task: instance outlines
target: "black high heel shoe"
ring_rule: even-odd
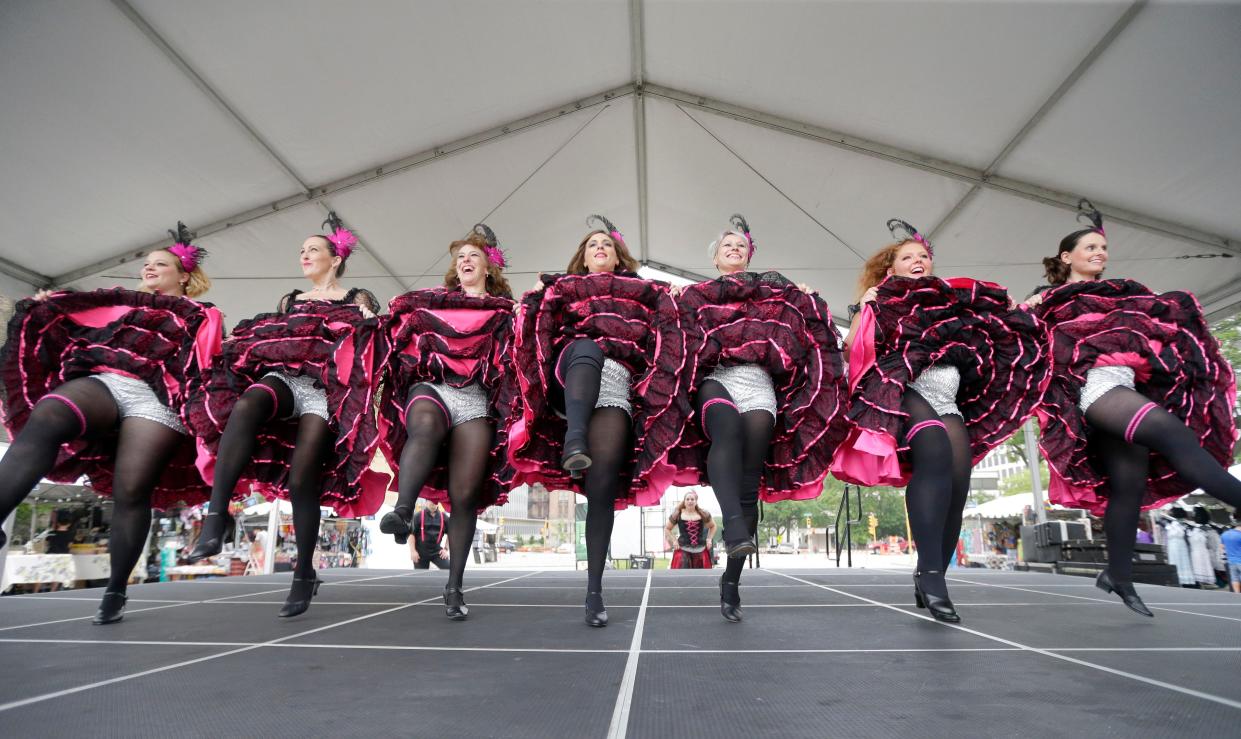
[[[566,441],[562,454],[561,464],[563,469],[572,473],[574,477],[579,476],[581,472],[590,467],[592,463],[588,446],[585,440]]]
[[[202,532],[198,543],[187,557],[187,561],[193,564],[205,559],[219,555],[222,551],[226,532],[233,520],[230,514],[226,511],[208,513],[204,518]],[[211,525],[213,520],[220,522],[215,526]],[[219,531],[215,530],[218,525]]]
[[[279,618],[287,618],[299,615],[308,610],[312,597],[316,595],[322,582],[314,573],[310,579],[293,578],[291,589],[288,598],[278,614]]]
[[[104,625],[118,622],[123,619],[127,598],[126,593],[110,592],[105,592],[98,610],[92,619],[92,623],[96,625]]]
[[[744,558],[757,553],[757,548],[749,531],[748,522],[744,516],[736,516],[725,521],[723,536],[728,558]]]
[[[1096,587],[1109,593],[1116,593],[1129,609],[1141,615],[1153,618],[1154,614],[1148,608],[1137,594],[1132,582],[1117,583],[1112,578],[1108,570],[1104,569],[1099,574],[1096,580]]]
[[[585,604],[585,623],[592,627],[605,627],[608,623],[608,615],[600,592],[588,592],[587,598]]]
[[[959,623],[961,619],[950,598],[927,594],[922,589],[918,578],[923,575],[941,575],[944,573],[938,571],[914,572],[914,583],[915,603],[917,607],[927,609],[936,620],[948,623]]]
[[[720,604],[722,616],[729,622],[739,622],[743,619],[741,608],[739,592],[739,583],[726,581],[722,574],[719,582],[720,592]]]
[[[412,515],[406,507],[400,506],[382,517],[380,523],[380,529],[382,533],[393,535],[397,544],[406,544],[411,531]],[[408,517],[401,515],[402,511],[409,513]]]
[[[443,598],[447,617],[451,620],[458,621],[463,621],[468,617],[469,609],[464,600],[463,593],[460,588],[446,587],[444,591]]]

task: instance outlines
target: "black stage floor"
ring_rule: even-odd
[[[135,586],[124,622],[104,628],[90,624],[100,591],[75,591],[0,598],[0,734],[7,736],[312,736],[374,734],[413,736],[589,737],[804,736],[816,737],[1077,736],[1241,736],[1241,595],[1139,586],[1156,619],[1139,618],[1085,579],[1041,574],[954,570],[951,590],[965,621],[957,627],[936,623],[912,607],[909,573],[886,570],[748,570],[743,580],[744,624],[725,623],[719,615],[715,572],[610,572],[605,581],[611,626],[593,630],[582,623],[584,572],[467,571],[469,621],[449,622],[439,601],[446,573],[330,569],[310,612],[293,620],[276,619],[290,576],[281,575]]]

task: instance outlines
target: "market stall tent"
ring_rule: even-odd
[[[1113,274],[1196,292],[1213,319],[1241,308],[1241,48],[1241,5],[1233,3],[849,3],[677,2],[653,0],[420,2],[56,0],[0,5],[0,150],[8,176],[0,180],[7,234],[0,246],[0,293],[15,298],[47,284],[82,289],[132,283],[136,259],[181,219],[210,252],[211,299],[234,321],[273,307],[278,296],[301,284],[295,251],[334,208],[363,240],[345,282],[372,288],[384,301],[405,290],[438,284],[447,268],[445,246],[484,219],[508,249],[514,288],[524,290],[537,272],[562,270],[591,213],[604,212],[621,227],[636,257],[671,274],[713,275],[704,247],[736,211],[747,215],[758,243],[756,268],[775,268],[820,290],[838,314],[853,297],[853,282],[863,257],[888,240],[884,221],[901,216],[935,237],[938,272],[997,280],[1021,295],[1040,283],[1039,261],[1074,224],[1074,204],[1087,195],[1107,214]]]

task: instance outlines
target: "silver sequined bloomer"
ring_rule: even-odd
[[[598,399],[595,408],[615,407],[624,410],[627,414],[632,415],[632,407],[630,401],[630,390],[631,374],[623,365],[609,358],[605,358],[602,369],[600,387]]]
[[[182,434],[188,433],[176,413],[161,403],[153,391],[145,382],[128,376],[111,373],[102,373],[92,376],[107,387],[118,407],[121,418],[134,417],[142,418],[160,423]]]
[[[1086,381],[1082,388],[1079,401],[1080,410],[1085,413],[1090,406],[1107,392],[1116,387],[1135,388],[1135,368],[1124,366],[1103,366],[1091,368],[1086,374]]]
[[[435,391],[443,403],[452,427],[458,426],[469,421],[489,416],[488,399],[483,387],[477,383],[472,383],[464,387],[459,388],[443,383],[425,383]]]
[[[931,406],[939,416],[954,415],[965,418],[955,403],[961,378],[958,368],[949,364],[937,364],[927,368],[910,384]]]
[[[762,410],[771,414],[774,421],[777,413],[777,405],[772,378],[762,367],[752,364],[718,367],[705,379],[719,382],[729,394],[739,413],[743,414],[755,410]]]
[[[327,400],[325,390],[317,386],[311,378],[304,376],[292,376],[278,372],[268,372],[262,379],[273,378],[285,384],[292,393],[294,405],[292,413],[287,418],[299,418],[303,415],[310,414],[318,416],[330,422],[327,405]]]

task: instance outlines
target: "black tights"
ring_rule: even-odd
[[[631,418],[624,410],[617,408],[595,408],[600,388],[604,355],[596,343],[588,339],[577,339],[563,349],[556,365],[557,381],[562,383],[567,428],[565,444],[585,439],[590,450],[591,466],[584,471],[584,491],[587,501],[586,539],[588,560],[588,592],[601,592],[603,574],[613,528],[615,504],[621,481],[621,471],[630,449]]]
[[[245,468],[253,457],[260,429],[273,418],[286,418],[293,410],[294,402],[292,392],[284,382],[273,378],[266,378],[257,383],[269,389],[251,387],[242,393],[229,416],[218,448],[210,505],[210,512],[224,512]],[[299,419],[294,449],[290,461],[288,488],[292,505],[297,556],[294,577],[308,579],[314,571],[313,556],[318,541],[324,458],[332,443],[332,435],[329,424],[319,416],[306,414]],[[202,539],[222,535],[225,523],[223,516],[210,516],[203,525]]]
[[[152,492],[162,470],[184,438],[182,434],[157,422],[135,417],[122,420],[112,395],[104,384],[91,378],[79,378],[61,385],[52,393],[66,400],[46,397],[36,404],[27,423],[14,440],[8,452],[0,462],[0,522],[5,519],[53,467],[61,445],[79,438],[92,438],[111,433],[119,427],[113,474],[113,512],[109,540],[111,571],[107,591],[125,592],[129,576],[140,557],[149,532],[151,517],[150,505]]]
[[[152,518],[151,509],[152,492],[164,467],[171,459],[179,446],[185,439],[184,435],[160,423],[143,418],[131,417],[121,421],[113,481],[113,513],[109,540],[110,572],[107,592],[125,592],[129,576],[140,558],[149,533]]]
[[[562,387],[567,428],[565,438],[565,445],[586,439],[589,433],[589,425],[599,396],[604,355],[596,343],[588,339],[577,339],[563,349],[556,365],[556,376]]]
[[[420,492],[433,468],[445,441],[449,443],[448,492],[452,513],[448,520],[448,537],[450,553],[448,587],[461,588],[464,571],[476,528],[478,505],[487,476],[489,457],[494,438],[493,422],[487,418],[474,419],[450,428],[438,394],[428,385],[420,384],[412,388],[406,416],[407,439],[401,453],[397,509],[404,509],[401,514],[408,522]]]
[[[727,391],[718,381],[706,380],[697,393],[697,411],[710,441],[707,462],[708,478],[719,502],[724,523],[725,545],[753,537],[756,533],[758,493],[775,419],[767,412],[759,409],[740,414]],[[738,582],[746,560],[742,557],[726,558],[725,579],[730,582]]]
[[[587,501],[586,542],[588,561],[588,592],[601,592],[603,573],[614,523],[615,504],[621,481],[621,471],[629,453],[631,421],[629,415],[620,408],[596,408],[590,419],[588,437],[592,463],[584,472],[584,490]]]
[[[1185,481],[1233,507],[1241,506],[1241,481],[1231,476],[1199,443],[1193,432],[1177,417],[1157,406],[1151,408],[1134,424],[1136,417],[1150,402],[1148,398],[1128,388],[1118,387],[1110,390],[1088,407],[1085,418],[1092,428],[1090,444],[1103,463],[1108,476],[1108,504],[1103,521],[1107,539],[1109,571],[1115,581],[1124,582],[1132,581],[1132,558],[1141,505],[1147,486],[1150,449],[1160,453]]]
[[[911,451],[912,474],[905,496],[910,525],[917,549],[917,571],[922,572],[943,572],[950,561],[960,534],[963,511],[968,495],[972,461],[969,438],[962,418],[956,415],[940,416],[921,395],[910,387],[903,396],[902,409],[908,416],[904,432]],[[932,595],[947,597],[946,586],[941,575],[919,579],[924,591]]]

